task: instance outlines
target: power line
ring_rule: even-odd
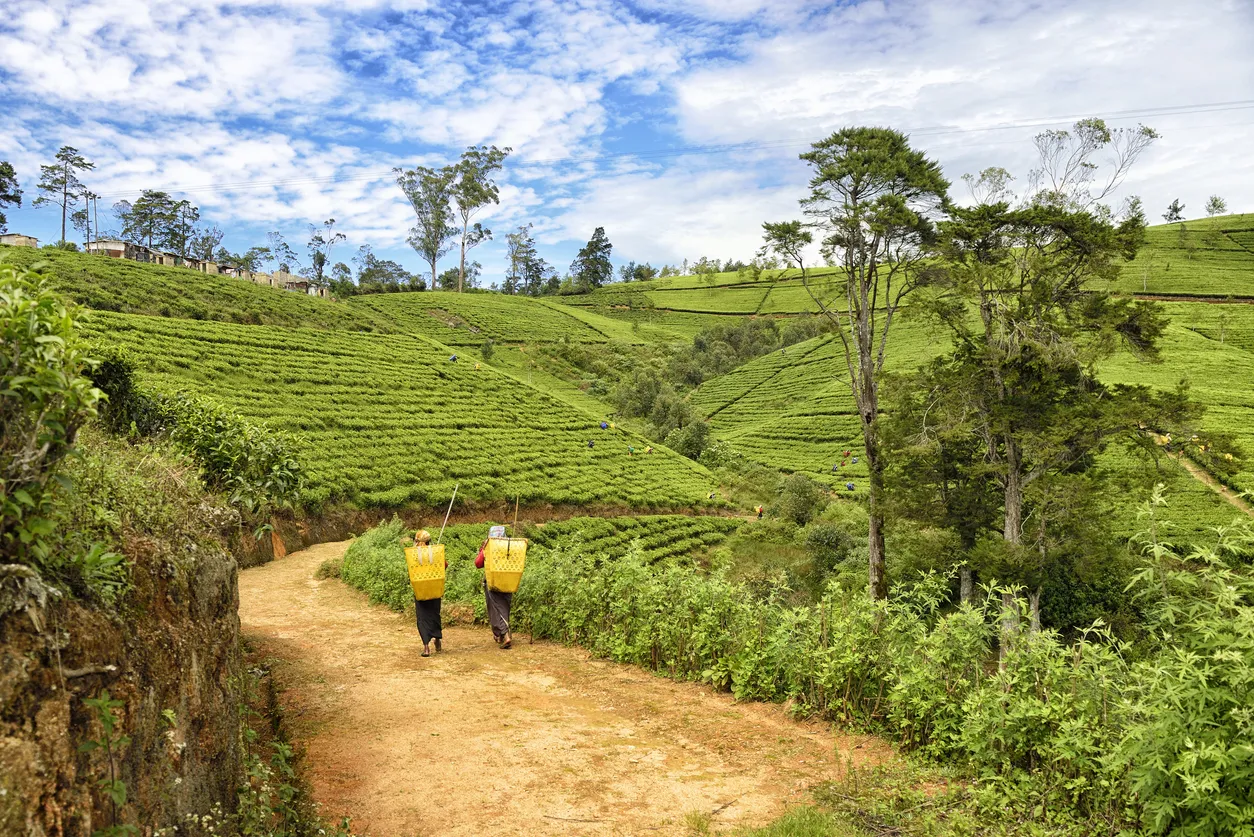
[[[782,139],[741,143],[694,145],[670,149],[636,150],[581,156],[572,156],[515,161],[511,167],[568,166],[609,162],[631,159],[649,160],[688,156],[771,150],[807,146],[814,142],[813,137]],[[356,174],[316,176],[163,187],[159,191],[181,194],[199,194],[254,189],[345,183],[376,180],[390,176],[393,171],[380,169]],[[1091,118],[1094,114],[1074,114],[972,127],[932,126],[904,129],[903,133],[913,137],[958,135],[1030,128],[1045,128],[1055,125],[1069,125],[1080,119]],[[1106,119],[1117,120],[1223,112],[1254,109],[1254,99],[1155,107],[1108,112],[1099,116]],[[111,199],[140,195],[143,190],[132,190],[107,194],[100,197]]]

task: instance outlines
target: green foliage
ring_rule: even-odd
[[[96,785],[110,803],[110,825],[93,831],[93,837],[126,837],[139,834],[139,829],[135,825],[118,823],[120,812],[127,804],[127,786],[118,776],[121,753],[132,741],[121,729],[122,718],[116,712],[124,707],[124,701],[113,699],[106,688],[98,697],[84,699],[84,703],[93,713],[102,731],[98,738],[88,740],[78,747],[80,753],[103,752],[107,765],[108,775],[96,779]]]
[[[644,439],[619,430],[601,434],[594,417],[486,366],[477,371],[470,360],[450,361],[448,350],[421,338],[275,329],[94,313],[86,325],[102,343],[124,347],[140,365],[144,385],[162,391],[191,391],[256,426],[265,425],[290,436],[291,450],[305,475],[304,503],[315,505],[335,499],[370,508],[446,502],[456,481],[469,501],[522,495],[522,500],[581,504],[624,503],[643,508],[702,504],[712,487],[712,476],[696,464],[661,448],[648,457],[628,457],[627,445],[644,448]],[[368,441],[372,454],[363,459],[362,446]],[[595,448],[587,448],[589,438],[599,439]],[[466,300],[490,295],[462,294]]]
[[[709,439],[709,427],[705,422],[696,421],[682,427],[678,427],[667,434],[664,439],[664,444],[671,449],[680,454],[694,460],[700,460],[707,446]]]
[[[211,490],[224,492],[232,503],[254,516],[264,516],[273,508],[291,508],[298,504],[303,483],[302,468],[293,455],[289,440],[266,427],[253,424],[235,414],[186,393],[177,393],[156,399],[158,413],[169,428],[172,442],[193,457],[200,467],[202,478]]]
[[[804,526],[819,512],[826,503],[826,499],[822,486],[802,474],[792,474],[783,480],[778,489],[771,507],[771,513],[792,521],[799,526]]]
[[[121,348],[104,346],[96,353],[98,357],[90,373],[91,383],[105,395],[98,409],[100,423],[108,430],[117,435],[142,437],[156,434],[162,428],[162,416],[157,402],[141,390],[135,377],[135,361],[129,353]]]
[[[610,258],[612,247],[603,227],[598,226],[585,246],[581,248],[570,268],[570,273],[576,293],[586,293],[613,281],[613,270]]]
[[[0,395],[0,536],[0,554],[9,559],[40,564],[50,559],[49,538],[56,524],[50,514],[51,496],[64,460],[71,452],[79,427],[94,415],[100,394],[85,373],[91,363],[75,326],[72,311],[42,275],[0,261]]]

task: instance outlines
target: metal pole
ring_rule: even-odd
[[[437,540],[437,544],[441,543],[443,532],[447,524],[456,495],[459,487],[459,482],[455,487],[452,497]]]

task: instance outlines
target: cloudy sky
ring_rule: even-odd
[[[27,197],[23,208],[9,212],[9,229],[56,240],[60,213],[30,207],[39,168],[63,143],[75,146],[97,165],[84,179],[109,204],[148,188],[166,189],[201,206],[203,217],[227,230],[227,247],[241,251],[277,229],[298,243],[310,224],[333,216],[350,238],[332,257],[345,262],[365,242],[416,270],[420,260],[404,242],[411,214],[391,176],[392,167],[447,163],[470,144],[491,143],[515,149],[501,178],[501,202],[486,221],[499,239],[474,251],[490,282],[502,273],[504,232],[534,222],[543,256],[563,270],[596,225],[606,227],[617,261],[677,262],[702,255],[748,258],[758,246],[760,222],[794,216],[808,176],[797,156],[810,142],[851,123],[900,127],[954,178],[995,164],[1026,175],[1034,133],[1086,116],[1104,116],[1113,126],[1151,125],[1163,135],[1129,177],[1124,191],[1141,195],[1155,216],[1177,196],[1192,217],[1212,192],[1225,196],[1232,211],[1254,211],[1254,0],[1012,0],[961,2],[755,0],[455,2],[431,0],[9,0],[0,27],[0,157],[15,164]]]

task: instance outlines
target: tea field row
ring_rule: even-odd
[[[702,505],[713,488],[711,475],[698,465],[656,444],[652,454],[639,453],[648,442],[623,430],[601,431],[598,418],[489,367],[449,359],[448,348],[421,338],[249,327],[96,312],[85,318],[85,329],[94,341],[124,346],[139,360],[142,379],[164,390],[186,389],[294,436],[298,454],[308,473],[308,502],[343,501],[365,507],[439,503],[460,482],[462,498],[474,501],[518,496],[531,503],[622,504],[636,509]]]

